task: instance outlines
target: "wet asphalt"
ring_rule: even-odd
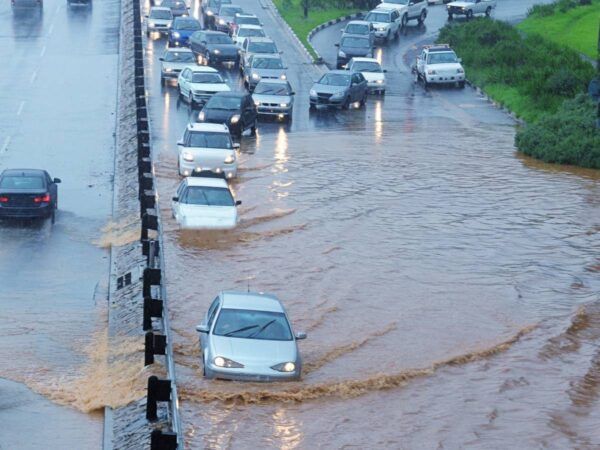
[[[65,0],[46,0],[43,8],[11,9],[10,1],[0,4],[0,58],[3,62],[0,72],[0,168],[42,168],[63,181],[59,186],[59,208],[56,223],[0,222],[1,247],[0,256],[0,328],[2,335],[0,349],[0,377],[9,378],[49,397],[61,399],[64,386],[61,377],[75,374],[82,361],[81,344],[89,342],[91,333],[105,320],[99,315],[105,302],[109,266],[108,251],[96,245],[111,214],[118,45],[119,2],[114,0],[96,1],[91,8],[68,8]],[[98,448],[101,444],[101,416],[84,414],[48,401],[19,385],[2,380],[0,391],[6,400],[2,405],[2,428],[12,430],[0,433],[0,448]]]

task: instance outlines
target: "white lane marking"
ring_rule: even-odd
[[[43,47],[40,53],[40,57],[43,57],[46,51],[46,46],[43,46]]]
[[[30,78],[30,84],[32,84],[35,80],[37,76],[37,72],[35,70],[32,74],[32,76]]]
[[[0,153],[5,153],[7,150],[11,140],[11,136],[7,136],[5,139],[4,143],[1,150],[0,149]]]
[[[21,115],[22,112],[25,105],[25,101],[21,101],[21,102],[18,109],[16,114],[17,116]]]
[[[49,28],[48,32],[48,36],[52,35],[54,28],[54,23],[52,23]]]

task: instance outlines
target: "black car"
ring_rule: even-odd
[[[203,17],[203,21],[206,28],[211,29],[215,29],[215,17],[218,13],[221,6],[227,4],[232,4],[232,0],[207,0],[206,2],[202,1]]]
[[[256,133],[257,113],[256,107],[250,94],[243,92],[220,92],[213,95],[204,106],[198,116],[198,122],[217,123],[222,123],[228,126],[231,134],[240,137],[244,131],[250,129],[253,136]]]
[[[354,57],[373,57],[374,53],[374,48],[371,40],[368,36],[346,35],[341,38],[340,43],[335,45],[340,48],[338,51],[336,68],[339,69],[345,68],[348,61]]]
[[[27,219],[46,218],[50,217],[54,223],[56,210],[58,205],[58,193],[57,184],[62,181],[57,178],[52,179],[46,170],[30,169],[6,169],[0,175],[0,218],[20,218]]]
[[[193,33],[190,38],[190,47],[196,56],[201,58],[204,64],[229,63],[237,64],[239,61],[238,47],[233,42],[230,36],[222,32],[204,30]]]

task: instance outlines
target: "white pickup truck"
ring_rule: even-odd
[[[475,14],[484,14],[489,17],[492,11],[496,6],[496,0],[472,0],[470,1],[458,1],[452,2],[447,5],[448,19],[452,20],[455,15],[461,15],[466,16],[467,19],[471,19]]]

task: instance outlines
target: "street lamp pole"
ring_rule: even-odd
[[[308,17],[309,0],[303,0],[303,7],[304,15],[304,19],[307,19]]]

